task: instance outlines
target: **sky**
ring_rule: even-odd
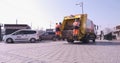
[[[85,14],[88,14],[88,18],[92,20],[97,25],[99,25],[100,29],[103,29],[107,27],[113,28],[114,27],[117,25],[120,25],[120,0],[0,0],[0,23],[3,24],[16,24],[16,19],[18,22],[18,24],[27,24],[33,28],[31,29],[45,29],[50,28],[50,24],[51,24],[51,28],[54,28],[55,24],[55,23],[64,21],[63,20],[64,16],[67,16],[77,14],[81,14],[82,12],[82,10],[80,6],[76,5],[78,3],[83,2],[83,10]]]

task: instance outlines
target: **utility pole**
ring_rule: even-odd
[[[32,21],[30,26],[31,26],[32,29]]]
[[[50,30],[51,28],[51,20],[50,22]]]
[[[75,5],[79,5],[80,6],[82,10],[82,15],[84,13],[83,6],[83,2],[81,2]]]
[[[18,24],[18,20],[16,18],[16,24]]]
[[[1,27],[4,25],[0,23],[0,41],[2,41],[2,31]]]

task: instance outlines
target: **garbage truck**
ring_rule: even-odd
[[[65,16],[62,22],[61,31],[62,38],[67,40],[68,43],[74,43],[75,41],[79,41],[84,43],[88,43],[90,40],[94,43],[95,43],[97,31],[98,28],[96,26],[93,22],[93,21],[87,18],[87,14],[77,14],[75,15]],[[74,26],[73,28],[73,23],[77,17],[78,18],[79,18],[80,25],[79,26],[79,30],[78,34],[76,38],[73,37],[73,30]]]

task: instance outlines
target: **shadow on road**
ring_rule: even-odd
[[[19,42],[9,43],[5,43],[8,44],[30,44],[41,43],[50,43],[52,41],[46,41],[42,40],[44,41],[39,41],[31,43],[32,42],[26,42],[28,41],[24,42]]]
[[[102,46],[109,46],[116,45],[114,46],[119,45],[120,45],[120,42],[101,42],[91,43],[93,42],[87,43],[76,42],[74,43],[64,43],[64,45],[89,45]]]

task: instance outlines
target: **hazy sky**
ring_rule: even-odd
[[[31,26],[32,24],[32,28],[35,29],[40,28],[38,29],[45,28],[50,28],[50,23],[52,24],[52,28],[54,28],[56,22],[62,22],[64,16],[70,15],[73,14],[77,14],[81,13],[81,7],[75,5],[76,3],[83,2],[84,4],[84,13],[87,13],[89,18],[90,19],[94,21],[94,23],[102,27],[102,28],[109,27],[113,27],[117,25],[120,25],[120,0],[0,0],[0,23],[5,24],[15,24],[17,19],[19,24],[27,24]]]

